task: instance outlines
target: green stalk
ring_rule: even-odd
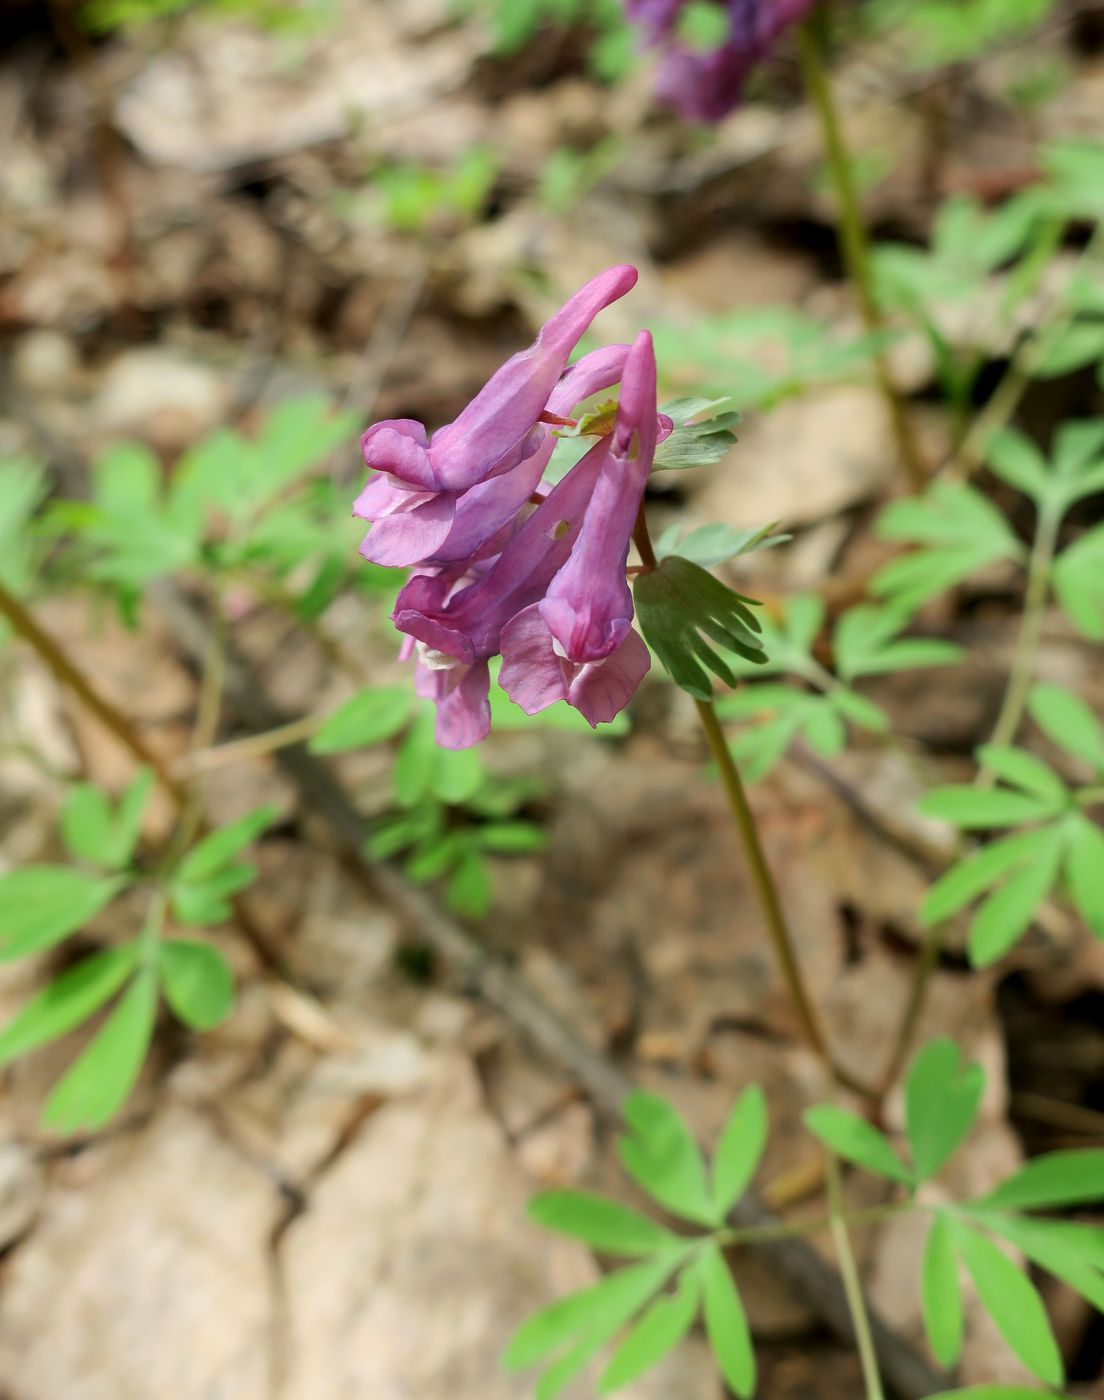
[[[819,10],[798,29],[798,44],[805,86],[820,124],[828,167],[839,208],[839,243],[844,265],[857,297],[864,324],[872,335],[887,329],[876,295],[869,253],[869,241],[856,188],[851,161],[827,67],[823,59],[821,26],[823,15]],[[879,348],[873,355],[874,373],[902,464],[914,491],[920,492],[926,486],[927,474],[908,421],[903,402],[894,384],[885,353]]]
[[[768,934],[805,1037],[814,1051],[836,1077],[827,1043],[816,1012],[805,987],[799,963],[774,880],[767,863],[740,773],[732,757],[712,701],[694,700],[711,754],[718,767],[729,806],[750,871],[758,900],[766,923]]]
[[[995,746],[1006,746],[1013,741],[1023,718],[1031,688],[1042,635],[1062,512],[1053,506],[1045,505],[1040,509],[1030,560],[1022,621],[1004,698],[989,742]],[[881,1083],[880,1096],[883,1100],[898,1079],[911,1049],[924,1008],[931,979],[939,963],[949,924],[945,921],[928,930],[922,945],[909,998],[888,1066]],[[983,789],[992,787],[996,776],[982,765],[975,778],[975,785]]]
[[[90,680],[70,658],[55,639],[44,630],[21,600],[0,583],[0,614],[7,618],[14,630],[36,653],[61,685],[72,692],[108,731],[112,733],[139,762],[152,770],[160,784],[178,807],[185,805],[188,796],[184,785],[173,776],[164,760],[149,747],[128,718],[98,691]]]
[[[826,1165],[832,1238],[853,1326],[862,1369],[866,1400],[885,1400],[869,1318],[866,1309],[862,1286],[849,1235],[843,1207],[841,1174],[837,1160],[829,1153]]]

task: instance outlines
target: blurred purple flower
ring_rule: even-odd
[[[743,84],[749,72],[764,59],[783,31],[806,16],[816,0],[721,0],[729,26],[727,38],[717,49],[706,53],[693,51],[678,35],[678,22],[685,0],[626,0],[627,15],[644,29],[650,46],[663,48],[656,80],[656,95],[690,119],[714,123],[724,117],[740,102]]]

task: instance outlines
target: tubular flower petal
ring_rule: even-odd
[[[633,604],[625,573],[632,531],[653,461],[657,437],[656,368],[651,335],[641,331],[634,343],[624,365],[620,402],[606,457],[594,486],[579,535],[569,558],[553,579],[539,611],[566,659],[574,663],[596,662],[610,655],[628,634],[633,616]]]
[[[572,351],[599,312],[632,288],[638,276],[635,268],[623,264],[597,275],[563,305],[543,327],[532,346],[506,362],[457,418],[428,438],[423,425],[409,419],[387,420],[371,426],[360,439],[366,465],[380,474],[359,497],[355,513],[374,524],[361,550],[366,558],[382,564],[413,565],[444,547],[463,494],[489,480],[509,473],[543,449],[548,434],[538,423],[560,381]],[[462,526],[461,537],[467,539],[478,511]],[[505,512],[510,497],[491,494]],[[487,532],[494,533],[509,517],[508,513]],[[458,557],[459,541],[450,546],[450,557]],[[402,493],[416,493],[416,500],[404,500]]]

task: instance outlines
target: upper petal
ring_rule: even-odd
[[[461,491],[473,485],[532,430],[567,364],[570,354],[599,311],[629,291],[637,279],[636,269],[624,264],[597,275],[564,304],[543,327],[532,346],[509,359],[454,421],[434,434],[429,449],[440,485]]]

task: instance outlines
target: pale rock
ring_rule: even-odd
[[[0,1250],[6,1249],[18,1241],[34,1223],[40,1211],[44,1190],[44,1180],[40,1159],[27,1145],[13,1140],[0,1143]]]
[[[116,1400],[128,1394],[147,1400],[268,1400],[267,1356],[270,1308],[267,1242],[281,1209],[276,1191],[195,1113],[176,1106],[167,1110],[142,1134],[115,1140],[84,1154],[82,1178],[71,1187],[59,1182],[49,1194],[38,1227],[11,1258],[0,1303],[0,1373],[19,1400]]]
[[[141,347],[122,352],[108,367],[91,413],[108,435],[141,432],[167,447],[181,447],[215,427],[230,409],[231,387],[225,374],[167,347]]]
[[[694,511],[704,518],[735,523],[780,521],[782,529],[819,521],[884,491],[899,470],[883,404],[873,388],[855,385],[814,391],[778,406],[768,414],[750,414],[740,429],[740,441],[731,458],[700,477],[700,485],[693,498]]]

